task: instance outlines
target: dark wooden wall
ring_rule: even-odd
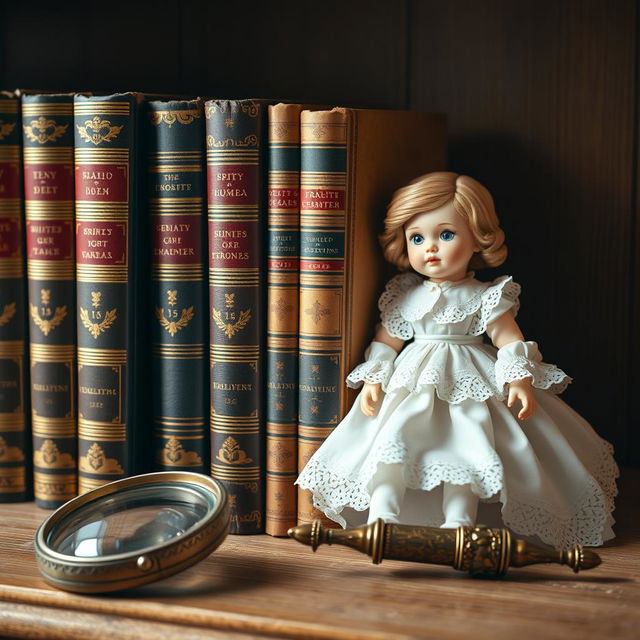
[[[640,343],[635,326],[640,312],[637,207],[638,8],[636,0],[405,0],[326,0],[322,3],[253,0],[242,2],[190,1],[120,2],[5,2],[0,27],[0,86],[99,91],[137,90],[223,97],[265,96],[361,106],[423,109],[447,112],[450,125],[449,169],[474,175],[493,192],[511,253],[501,272],[512,273],[524,286],[520,322],[527,338],[538,341],[547,361],[558,363],[576,379],[564,397],[615,445],[620,462],[640,464],[640,419],[634,403],[639,396]]]

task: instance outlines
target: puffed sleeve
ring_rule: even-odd
[[[480,305],[474,317],[470,330],[471,335],[482,335],[486,330],[487,326],[496,320],[509,310],[515,318],[520,305],[519,300],[519,296],[521,289],[520,285],[514,282],[511,276],[503,276],[493,281],[489,287],[482,293]]]
[[[402,273],[391,279],[387,284],[378,302],[378,307],[381,313],[381,323],[388,332],[390,336],[406,340],[412,339],[414,333],[412,324],[401,315],[400,308],[408,293],[421,283],[421,279],[416,273]]]

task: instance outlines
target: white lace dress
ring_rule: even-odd
[[[521,535],[535,535],[547,543],[564,549],[575,544],[598,545],[613,536],[611,516],[618,472],[609,443],[600,438],[586,421],[555,395],[565,389],[571,379],[557,367],[543,363],[534,343],[513,343],[498,351],[481,339],[487,325],[506,312],[517,313],[520,287],[507,276],[482,284],[470,274],[464,281],[435,284],[412,272],[393,277],[380,299],[381,322],[391,336],[410,341],[393,361],[373,358],[356,367],[347,379],[348,386],[359,387],[363,381],[380,382],[385,393],[376,416],[367,418],[359,409],[359,400],[310,460],[296,482],[313,493],[314,506],[343,526],[357,526],[366,522],[374,476],[380,464],[402,463],[406,491],[399,518],[402,523],[438,526],[443,523],[442,483],[468,484],[482,502],[500,502],[502,523]],[[518,407],[506,407],[506,383],[526,377],[531,377],[538,409],[526,422],[517,418]]]

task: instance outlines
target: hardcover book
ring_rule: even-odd
[[[299,232],[300,155],[300,116],[303,106],[299,104],[276,104],[268,107],[268,133],[269,155],[268,186],[268,234],[267,276],[268,286],[267,310],[266,451],[266,503],[265,532],[275,536],[286,536],[289,528],[297,524],[297,501],[294,483],[297,475],[298,336]]]
[[[79,492],[83,493],[106,483],[132,474],[136,417],[135,410],[143,402],[137,397],[137,349],[142,341],[136,317],[136,306],[144,303],[138,292],[138,259],[141,253],[138,234],[139,218],[137,184],[138,94],[125,93],[106,96],[74,96],[76,226],[78,404]]]
[[[206,187],[204,147],[205,133],[203,105],[201,100],[185,101],[152,101],[147,104],[148,203],[151,250],[151,286],[152,364],[153,385],[152,398],[154,433],[154,469],[159,470],[181,470],[205,473],[209,456],[208,393],[208,291],[206,279]]]
[[[384,261],[376,236],[382,231],[386,207],[394,191],[416,177],[445,167],[446,129],[444,116],[419,112],[335,108],[330,111],[303,111],[301,115],[302,158],[300,208],[300,292],[298,465],[300,472],[311,456],[348,411],[355,397],[353,390],[347,390],[344,380],[352,368],[362,360],[365,348],[373,337],[371,318],[378,317],[376,303],[384,283]],[[310,492],[301,489],[298,494],[298,519],[301,523],[324,517],[312,505]]]
[[[266,147],[265,103],[254,100],[214,100],[205,103],[208,187],[210,337],[211,423],[211,475],[225,485],[231,497],[232,515],[230,532],[235,533],[259,533],[264,531],[264,401],[262,368],[264,363],[263,331],[262,244],[266,214],[264,175]]]
[[[46,508],[55,508],[77,495],[76,359],[74,221],[74,168],[73,95],[24,95],[22,99],[24,172],[24,190],[26,221],[26,243],[30,345],[31,402],[34,478],[34,495],[37,505]]]
[[[26,297],[24,265],[22,206],[22,143],[20,109],[19,99],[12,94],[0,92],[0,502],[15,502],[29,499],[31,490],[30,435],[29,420],[28,365],[25,339],[27,334],[25,309]]]

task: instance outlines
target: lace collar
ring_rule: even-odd
[[[410,322],[415,322],[429,312],[433,312],[435,321],[443,323],[462,320],[466,316],[477,311],[481,306],[483,300],[495,286],[498,300],[502,289],[512,278],[502,277],[491,283],[485,283],[475,280],[473,272],[469,272],[465,278],[454,282],[450,281],[435,283],[429,280],[422,280],[416,273],[411,285],[398,298],[397,309],[402,318]]]

